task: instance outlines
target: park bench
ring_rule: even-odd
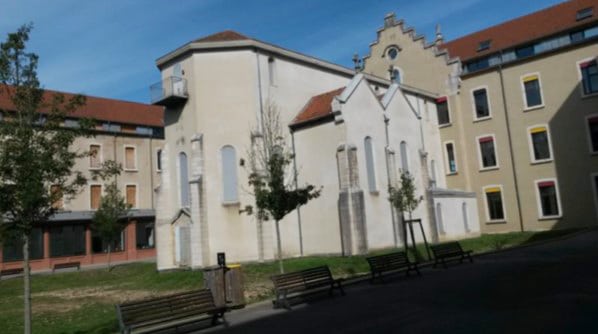
[[[294,272],[276,275],[272,276],[276,298],[273,302],[274,307],[283,307],[290,309],[290,305],[289,298],[296,297],[328,289],[329,295],[332,296],[334,289],[338,289],[342,295],[345,295],[342,285],[342,279],[333,279],[332,275],[328,266],[321,266]]]
[[[406,275],[409,276],[411,271],[415,271],[419,276],[421,274],[416,263],[410,261],[407,255],[404,251],[400,251],[366,258],[369,264],[371,272],[371,283],[375,281],[376,277],[383,281],[383,273],[405,271]]]
[[[456,242],[449,242],[435,245],[431,245],[432,253],[433,251],[435,261],[433,266],[435,267],[441,262],[445,268],[447,268],[446,261],[449,260],[459,260],[461,264],[465,258],[469,259],[470,262],[473,262],[473,258],[471,256],[472,251],[464,251],[459,243],[455,241]]]
[[[177,332],[182,329],[183,332],[188,332],[190,326],[197,325],[207,320],[211,320],[211,325],[217,325],[220,318],[226,328],[227,324],[223,314],[227,311],[227,307],[216,307],[213,296],[209,289],[202,289],[188,292],[179,293],[171,295],[120,304],[116,306],[117,317],[119,322],[121,333],[138,333],[159,332],[167,330]]]
[[[52,272],[56,271],[57,270],[71,268],[77,268],[77,270],[80,270],[80,262],[65,262],[67,263],[62,263],[54,264],[53,267]]]
[[[11,276],[21,274],[24,272],[24,268],[11,268],[13,269],[8,269],[0,270],[0,277],[5,276]]]

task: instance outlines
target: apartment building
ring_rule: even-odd
[[[596,61],[598,54],[598,0],[572,0],[500,24],[445,43],[439,28],[434,42],[429,43],[392,14],[385,17],[385,23],[365,60],[365,72],[388,78],[393,71],[400,73],[401,82],[433,91],[440,96],[436,100],[448,187],[467,190],[477,194],[479,222],[484,233],[526,230],[540,230],[595,225],[598,220],[598,69]],[[414,47],[419,50],[417,54],[409,51]]]
[[[127,202],[132,206],[129,222],[121,236],[112,246],[111,262],[123,262],[155,258],[155,233],[154,188],[158,186],[160,169],[159,159],[163,142],[163,108],[149,105],[96,97],[87,97],[86,104],[71,114],[64,124],[65,128],[78,126],[79,118],[91,118],[97,121],[92,137],[76,139],[72,149],[92,152],[91,156],[77,161],[74,170],[81,171],[88,179],[88,183],[77,197],[70,200],[64,199],[54,204],[59,211],[46,223],[33,229],[31,244],[31,268],[35,271],[51,270],[55,264],[70,262],[80,262],[82,266],[102,264],[106,262],[108,245],[101,237],[94,232],[90,224],[95,210],[99,207],[100,199],[106,185],[100,180],[92,180],[92,172],[100,168],[102,163],[107,160],[114,160],[123,165],[123,172],[118,178],[118,185]],[[22,247],[20,242],[5,242],[0,249],[0,269],[22,268]],[[5,94],[0,94],[0,110],[10,111],[13,105]],[[46,91],[48,98],[56,92]],[[57,188],[48,191],[59,191]]]

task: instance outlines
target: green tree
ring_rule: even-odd
[[[391,185],[389,188],[389,200],[391,204],[397,211],[401,213],[402,229],[403,239],[405,250],[407,250],[407,234],[404,213],[408,213],[409,220],[412,220],[412,213],[417,207],[423,199],[423,196],[416,196],[416,190],[413,176],[407,171],[403,171],[400,176],[400,181],[395,185]]]
[[[304,187],[297,187],[294,182],[297,175],[295,170],[291,168],[293,156],[284,139],[279,110],[277,106],[271,102],[266,104],[262,118],[262,127],[252,133],[252,146],[249,153],[250,162],[249,169],[249,184],[255,197],[256,215],[258,219],[266,221],[272,219],[275,223],[277,242],[277,254],[280,272],[284,273],[279,223],[285,216],[310,200],[319,197],[321,190],[307,183]],[[243,211],[249,214],[253,214],[253,206],[246,206]]]
[[[118,187],[118,177],[122,171],[122,165],[112,160],[105,161],[100,170],[94,173],[94,178],[99,178],[104,181],[110,180],[106,187],[105,193],[101,198],[99,207],[94,214],[92,221],[92,227],[102,238],[107,244],[107,257],[108,271],[111,271],[111,257],[112,247],[116,241],[120,237],[128,222],[128,215],[131,205],[127,204]]]
[[[32,25],[24,25],[16,32],[8,34],[6,41],[0,44],[0,94],[8,97],[13,106],[8,110],[2,110],[2,120],[0,124],[0,217],[4,217],[3,228],[5,234],[23,243],[24,289],[24,333],[31,333],[31,292],[29,258],[30,247],[29,242],[32,229],[47,221],[56,212],[53,204],[63,197],[72,198],[86,182],[85,177],[79,172],[72,171],[77,159],[86,156],[86,152],[75,152],[70,150],[71,145],[78,136],[84,135],[91,122],[81,122],[81,127],[77,129],[65,130],[61,127],[66,116],[85,103],[85,98],[79,95],[67,100],[62,94],[45,94],[37,78],[38,55],[25,51]],[[51,187],[60,191],[50,191]]]

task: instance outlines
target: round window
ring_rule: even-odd
[[[397,58],[399,51],[396,47],[391,47],[393,48],[389,48],[389,51],[388,49],[387,54],[391,60],[395,60]]]

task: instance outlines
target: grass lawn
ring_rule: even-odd
[[[136,263],[115,267],[110,273],[106,270],[96,270],[61,273],[50,275],[36,275],[32,277],[33,333],[112,333],[118,331],[114,304],[127,300],[135,300],[147,297],[199,288],[203,285],[202,271],[182,271],[158,273],[153,263]],[[516,246],[532,242],[550,239],[577,231],[578,230],[556,230],[558,231],[512,233],[496,235],[488,235],[460,241],[465,249],[470,249],[477,253]],[[0,333],[22,333],[22,279],[0,280]],[[292,271],[325,264],[329,265],[335,277],[349,277],[368,272],[368,266],[364,256],[341,257],[337,256],[314,256],[285,260],[285,271]],[[247,302],[254,302],[271,297],[271,288],[270,275],[277,273],[278,267],[276,262],[265,263],[243,264]],[[420,245],[419,252],[425,256],[425,249]],[[390,250],[384,250],[373,253],[384,253]]]

